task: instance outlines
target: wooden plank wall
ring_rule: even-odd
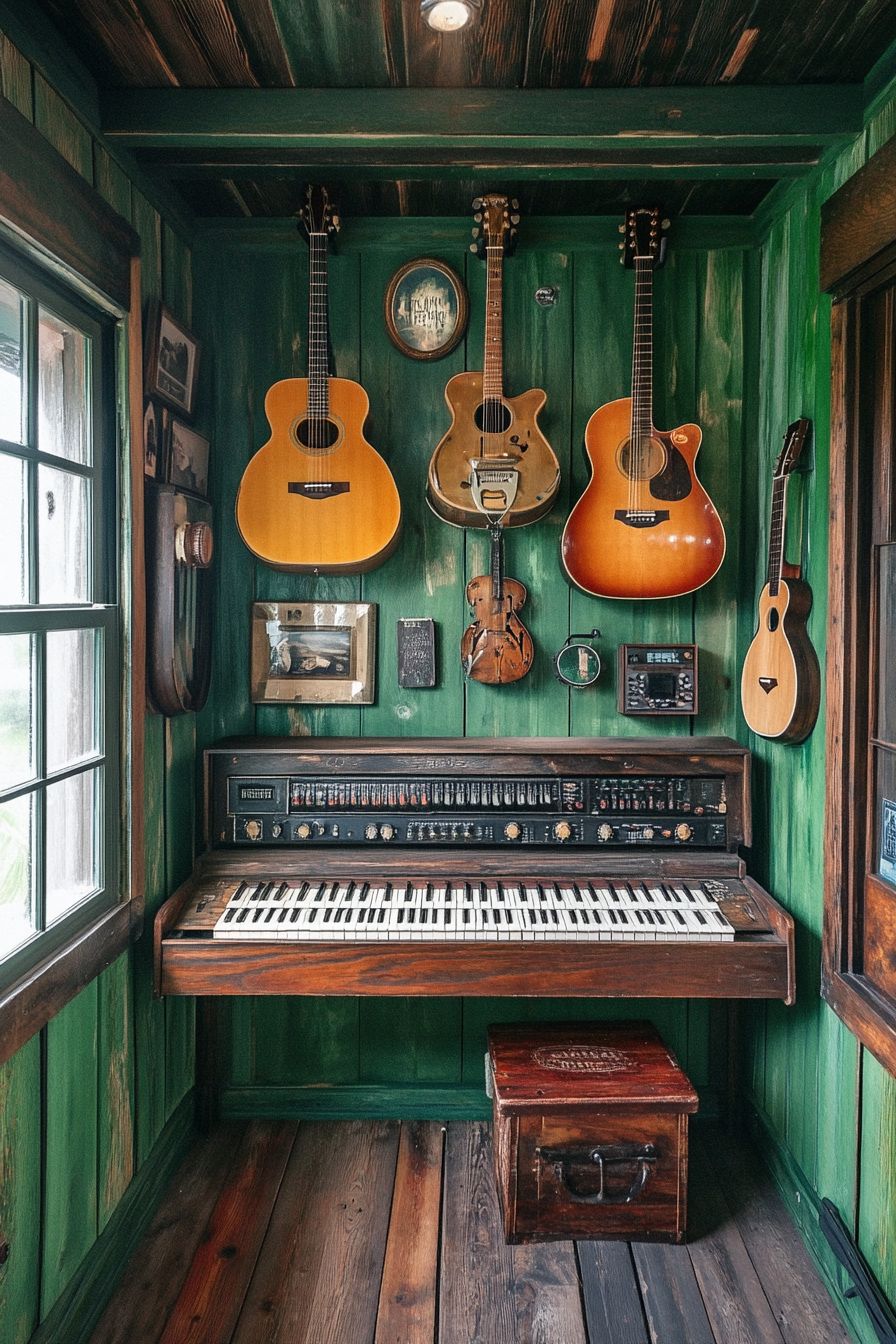
[[[754,752],[754,807],[757,874],[790,910],[796,919],[798,992],[795,1010],[760,1003],[745,1009],[747,1057],[744,1080],[759,1114],[759,1131],[772,1157],[785,1201],[833,1283],[841,1278],[816,1227],[818,1199],[832,1198],[858,1238],[860,1248],[891,1299],[896,1297],[896,1175],[893,1162],[893,1135],[896,1130],[896,1085],[819,998],[821,952],[825,749],[823,704],[818,726],[805,745],[784,747],[738,732]],[[752,637],[756,594],[764,582],[772,469],[787,424],[800,414],[814,420],[814,470],[796,478],[788,504],[790,559],[801,559],[815,598],[808,630],[823,663],[826,637],[828,466],[830,403],[830,300],[818,294],[820,206],[895,131],[896,104],[884,105],[852,149],[830,160],[806,183],[793,188],[772,212],[770,228],[756,260],[761,334],[756,353],[758,398],[747,417],[753,449],[748,455],[743,536],[759,537],[755,552],[746,546],[741,597],[741,649]],[[863,1308],[850,1301],[844,1305],[859,1338],[873,1341]]]
[[[484,265],[468,252],[469,219],[438,220],[344,221],[330,275],[333,347],[339,374],[361,380],[371,399],[370,440],[386,457],[399,485],[404,513],[402,543],[384,567],[362,578],[283,575],[253,561],[237,535],[232,508],[244,465],[269,436],[262,398],[273,381],[305,373],[308,251],[289,222],[247,221],[196,235],[196,325],[205,345],[200,400],[214,409],[213,488],[216,511],[216,638],[211,696],[199,720],[199,746],[229,732],[368,735],[666,734],[688,732],[688,721],[623,719],[616,711],[615,653],[623,640],[697,640],[702,652],[700,733],[730,733],[737,727],[736,655],[742,429],[744,251],[671,244],[669,262],[657,278],[656,420],[663,427],[700,419],[706,432],[700,472],[728,527],[728,555],[720,575],[698,596],[652,603],[599,601],[573,591],[560,572],[561,525],[589,477],[580,443],[590,411],[630,389],[634,280],[619,264],[615,222],[522,220],[518,253],[505,265],[505,385],[511,395],[537,385],[548,392],[542,424],[562,464],[561,500],[547,519],[506,536],[506,569],[530,590],[523,616],[537,644],[537,663],[524,681],[496,689],[462,681],[458,642],[468,622],[464,583],[488,567],[483,535],[450,527],[432,514],[423,499],[428,460],[449,419],[443,388],[454,372],[482,366]],[[700,1002],[643,1002],[266,998],[232,1003],[231,1109],[247,1112],[434,1114],[450,1103],[483,1114],[482,1059],[488,1022],[519,1017],[648,1016],[658,1025],[699,1087],[719,1090],[725,1070],[725,1008]],[[375,600],[379,605],[378,693],[371,708],[253,707],[248,700],[249,609],[252,599],[309,599]],[[397,266],[420,254],[441,257],[466,276],[473,314],[465,343],[444,360],[427,363],[409,360],[390,343],[383,321],[383,294]],[[433,690],[401,691],[396,678],[395,619],[431,615],[437,623],[439,682]],[[553,677],[551,659],[569,634],[597,626],[605,669],[596,689],[572,693]],[[552,309],[535,304],[535,289],[550,284],[559,295]]]
[[[193,1082],[193,1002],[151,1000],[151,943],[144,939],[103,973],[0,1070],[0,1227],[12,1250],[0,1272],[0,1338],[7,1344],[22,1344],[46,1316],[113,1213],[129,1183]],[[4,35],[0,34],[0,90],[141,234],[144,299],[157,294],[187,323],[191,320],[191,257],[183,238],[174,233],[68,105]],[[146,729],[146,787],[147,919],[191,868],[194,832],[195,722],[188,716],[174,722],[148,715]]]

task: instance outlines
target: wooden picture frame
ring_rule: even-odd
[[[170,423],[168,432],[166,480],[177,488],[187,490],[204,498],[208,498],[208,482],[210,441],[174,417],[170,417]]]
[[[396,271],[387,288],[384,303],[384,319],[389,336],[398,349],[409,358],[426,361],[443,358],[457,347],[465,332],[469,314],[468,294],[463,281],[450,265],[436,258],[422,257],[407,262]]]
[[[251,701],[258,704],[329,704],[362,705],[374,703],[375,683],[377,608],[374,603],[328,603],[299,601],[291,602],[257,602],[252,605],[251,636]]]
[[[147,479],[156,480],[161,479],[164,474],[166,458],[165,451],[165,427],[162,407],[153,398],[145,397],[143,412],[143,453],[144,475]]]
[[[145,344],[145,396],[159,398],[174,410],[191,420],[195,410],[200,342],[193,332],[176,318],[166,306],[157,300],[151,300],[148,308]]]

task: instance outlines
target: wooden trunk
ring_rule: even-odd
[[[496,1174],[507,1242],[585,1239],[682,1242],[686,1227],[687,1115],[697,1110],[697,1094],[652,1025],[645,1022],[522,1024],[494,1026],[489,1029],[489,1064],[493,1085]]]

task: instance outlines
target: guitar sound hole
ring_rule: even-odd
[[[504,433],[511,426],[512,418],[509,408],[502,402],[496,401],[481,402],[474,414],[474,422],[479,430],[484,433]]]
[[[771,608],[768,613],[767,625],[770,632],[773,632],[777,630],[779,623],[779,614],[776,608]]]
[[[340,428],[333,420],[306,417],[293,423],[291,430],[293,439],[299,447],[311,452],[325,452],[333,448],[339,438]]]
[[[662,443],[654,437],[640,439],[635,442],[634,451],[632,438],[625,439],[618,447],[616,458],[618,468],[622,475],[630,479],[646,480],[655,476],[663,469],[667,457]]]

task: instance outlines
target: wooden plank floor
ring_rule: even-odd
[[[688,1246],[671,1246],[585,1241],[509,1247],[504,1242],[493,1175],[490,1126],[477,1122],[257,1122],[221,1126],[194,1144],[93,1336],[90,1344],[849,1344],[849,1337],[777,1195],[751,1155],[699,1126],[692,1126]]]

